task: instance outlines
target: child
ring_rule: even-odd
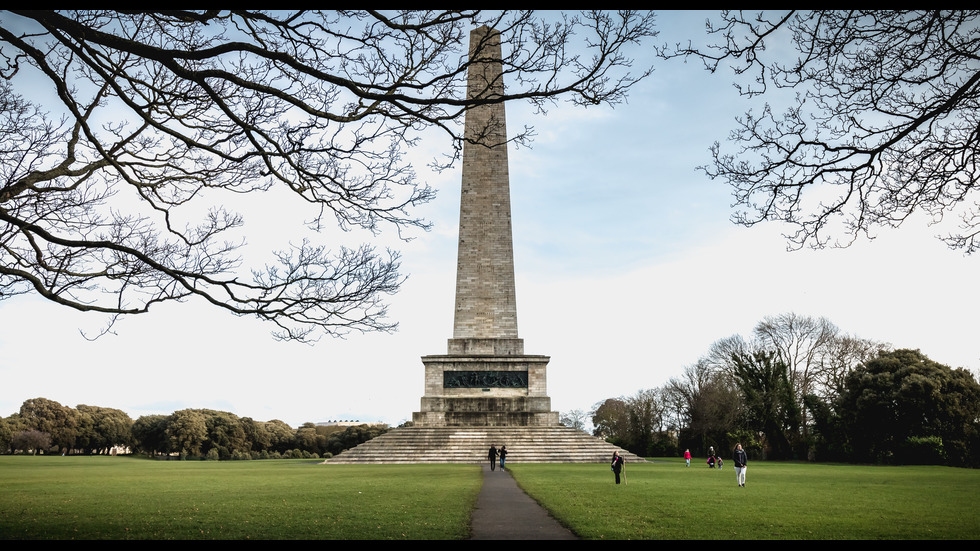
[[[716,465],[718,469],[722,469],[723,467],[723,460],[721,456],[718,456],[716,461]]]
[[[689,449],[686,449],[684,453],[684,458],[686,462],[686,466],[688,467],[690,466],[691,456]]]
[[[714,468],[714,465],[715,459],[713,456],[709,456],[707,460],[707,465],[708,463],[709,468]]]

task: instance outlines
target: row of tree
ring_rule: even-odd
[[[142,415],[134,421],[123,411],[111,408],[82,405],[72,408],[45,398],[27,399],[16,414],[0,419],[0,453],[112,454],[120,450],[156,456],[185,458],[196,457],[215,459],[251,459],[289,457],[330,457],[387,431],[387,426],[362,425],[352,427],[320,426],[308,422],[295,429],[280,420],[260,421],[226,412],[207,409],[187,409],[176,411],[169,415]]]
[[[661,387],[639,391],[633,396],[603,400],[590,412],[595,434],[643,456],[677,455],[685,447],[704,455],[708,449],[729,450],[739,441],[756,458],[889,463],[942,463],[959,466],[980,466],[970,451],[980,448],[980,385],[972,373],[937,363],[917,350],[892,350],[889,345],[847,335],[825,319],[787,314],[766,318],[756,326],[751,341],[737,335],[715,342],[704,356]],[[202,457],[218,459],[331,456],[385,432],[387,427],[361,426],[342,429],[306,423],[295,430],[280,420],[263,422],[209,409],[184,409],[168,415],[140,416],[135,422],[119,409],[82,405],[72,408],[44,398],[26,400],[18,413],[0,420],[0,452],[107,454],[118,448],[155,456]],[[579,411],[563,415],[563,423],[582,428],[586,415]]]
[[[917,350],[893,350],[889,345],[845,334],[826,319],[789,314],[764,318],[755,328],[752,340],[738,335],[714,342],[706,355],[660,388],[642,390],[630,397],[611,398],[596,404],[590,414],[595,434],[641,455],[676,455],[686,448],[697,454],[706,454],[708,449],[731,450],[737,442],[758,458],[887,463],[936,463],[963,466],[980,466],[969,450],[980,449],[980,384],[971,372],[939,364]],[[586,414],[579,411],[564,416],[564,424],[582,427]]]

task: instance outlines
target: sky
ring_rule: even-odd
[[[980,259],[950,250],[934,237],[936,230],[915,219],[842,249],[788,251],[780,226],[769,222],[746,228],[732,224],[731,191],[722,180],[713,181],[695,168],[710,161],[709,145],[724,138],[746,106],[725,75],[708,75],[697,62],[662,64],[633,90],[626,105],[585,109],[559,105],[542,117],[521,104],[506,107],[509,127],[535,126],[536,136],[531,146],[509,151],[519,336],[527,354],[548,355],[548,391],[554,412],[589,411],[597,402],[661,386],[707,353],[712,342],[738,334],[750,338],[753,327],[766,317],[787,313],[827,318],[847,334],[920,350],[934,361],[980,373],[976,315],[980,310],[980,295],[975,291]],[[195,303],[169,304],[118,322],[112,334],[86,339],[104,326],[104,318],[67,309],[28,295],[0,302],[0,417],[15,414],[26,399],[42,397],[73,407],[83,404],[121,409],[134,418],[192,408],[215,409],[262,421],[278,419],[290,425],[345,420],[399,424],[412,418],[424,393],[422,355],[445,354],[452,334],[460,180],[459,168],[432,174],[423,167],[440,146],[432,142],[417,150],[417,171],[439,192],[435,200],[416,211],[434,225],[405,243],[388,233],[375,241],[401,250],[406,283],[390,301],[390,318],[400,324],[397,332],[321,339],[313,345],[275,341],[270,326]],[[250,244],[280,246],[292,239],[289,208],[243,211],[252,232]],[[659,43],[702,32],[704,14],[674,13],[661,17]]]

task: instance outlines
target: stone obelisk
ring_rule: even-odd
[[[412,415],[417,426],[537,426],[558,424],[558,413],[551,411],[546,386],[547,356],[524,355],[523,339],[518,337],[505,110],[504,104],[490,101],[467,110],[465,117],[455,310],[453,335],[448,344],[448,354],[424,356],[425,388],[421,410]],[[482,27],[471,31],[467,91],[469,97],[491,99],[503,94],[500,34],[496,30]]]

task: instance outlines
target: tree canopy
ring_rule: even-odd
[[[745,404],[747,424],[764,435],[766,441],[770,448],[771,457],[781,459],[792,458],[792,443],[787,435],[796,435],[802,424],[801,410],[798,405],[793,386],[790,382],[788,366],[779,359],[776,351],[768,352],[759,350],[751,354],[740,354],[736,353],[732,355],[734,379],[740,391]]]
[[[35,398],[24,401],[19,412],[6,418],[0,417],[0,453],[65,454],[93,454],[140,453],[148,456],[180,459],[195,458],[220,460],[243,459],[330,457],[386,432],[388,425],[370,424],[342,427],[318,425],[307,422],[295,430],[280,420],[259,421],[229,412],[209,409],[182,409],[167,415],[143,415],[133,421],[126,413],[114,408],[84,405],[72,408],[46,398]]]
[[[925,439],[934,438],[938,449],[933,451],[957,465],[975,462],[971,457],[980,440],[980,385],[969,372],[963,369],[953,369],[930,359],[918,350],[901,349],[884,353],[854,369],[845,379],[844,389],[835,404],[851,448],[858,460],[914,462],[923,451],[917,449]]]
[[[752,340],[736,335],[716,341],[697,362],[659,388],[640,391],[633,397],[610,398],[596,404],[591,412],[595,435],[644,455],[672,455],[671,450],[690,449],[695,455],[706,454],[711,447],[724,454],[739,441],[753,458],[867,462],[897,464],[940,464],[975,467],[980,464],[973,452],[980,444],[980,384],[974,374],[963,368],[953,369],[930,359],[918,350],[894,349],[888,344],[845,334],[828,320],[789,313],[766,317],[755,326]]]
[[[0,272],[0,299],[29,292],[74,309],[106,313],[109,327],[118,316],[143,313],[157,303],[197,299],[242,316],[255,316],[273,324],[278,338],[303,341],[350,331],[389,331],[397,325],[387,319],[386,296],[397,291],[402,281],[398,251],[378,252],[373,244],[322,243],[319,238],[279,244],[277,250],[245,256],[245,217],[232,206],[242,194],[291,198],[290,218],[304,221],[311,232],[332,228],[373,232],[424,229],[429,225],[410,211],[433,198],[434,190],[419,180],[407,154],[429,129],[447,138],[446,157],[432,160],[441,167],[453,163],[462,148],[461,118],[470,107],[487,102],[528,101],[542,110],[561,97],[580,105],[616,104],[648,70],[631,73],[626,49],[655,35],[652,14],[599,11],[572,16],[559,13],[455,11],[11,10],[0,13]],[[501,31],[506,92],[490,97],[466,97],[469,31],[484,24]],[[532,133],[528,127],[511,139],[526,140]]]

